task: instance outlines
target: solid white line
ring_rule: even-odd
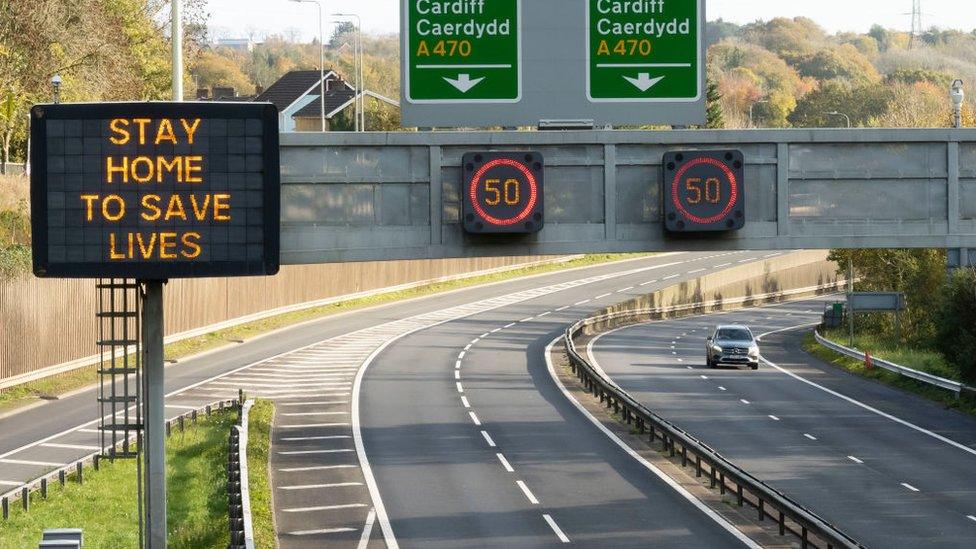
[[[496,444],[490,436],[486,431],[482,430],[481,433],[484,438],[490,447],[496,447]]]
[[[282,509],[282,512],[289,513],[294,513],[331,510],[354,508],[366,507],[366,504],[362,503],[356,503],[354,504],[346,504],[322,506],[309,507]]]
[[[349,426],[349,423],[335,422],[337,423],[328,423],[306,424],[284,425],[280,425],[277,427],[284,429],[316,428],[323,427],[332,427]]]
[[[913,492],[918,492],[921,491],[917,488],[907,483],[901,483],[901,485]]]
[[[548,524],[557,536],[561,543],[570,543],[570,540],[560,528],[554,520],[549,514],[543,514],[543,518]]]
[[[551,356],[552,349],[564,336],[560,336],[549,343],[545,350],[545,358],[549,374],[565,397],[585,417],[599,430],[603,433],[622,450],[654,474],[697,508],[748,547],[752,549],[762,549],[759,545],[745,535],[723,517],[707,506],[669,476],[649,462],[624,442],[606,427],[572,396],[559,378],[555,371]]]
[[[375,509],[371,508],[367,516],[363,531],[359,542],[358,549],[367,549],[371,535],[376,516]]]
[[[328,436],[316,436],[294,437],[284,437],[280,440],[285,441],[310,441],[327,440],[344,439],[348,439],[352,437],[349,435],[332,435]]]
[[[10,481],[0,480],[0,485],[11,486],[20,486],[24,484],[23,482],[18,482]]]
[[[341,487],[360,486],[364,483],[356,482],[345,482],[343,483],[321,484],[300,485],[279,487],[279,489],[292,491],[299,490]]]
[[[813,441],[816,441],[817,439],[816,437],[810,434],[806,433],[804,433],[804,437],[805,437]]]
[[[89,429],[83,428],[81,429],[77,429],[77,432],[91,434],[100,434],[101,432],[100,430],[96,429]]]
[[[776,421],[781,421],[779,420],[781,419],[774,415],[769,415],[768,417],[773,420]]]
[[[22,460],[12,459],[0,459],[0,463],[5,463],[21,465],[41,466],[50,467],[63,467],[66,465],[62,463],[45,462],[41,461]]]
[[[299,417],[310,416],[333,415],[343,415],[349,413],[340,411],[341,412],[313,412],[291,413],[282,413],[281,415],[285,417]]]
[[[464,392],[462,384],[459,382],[456,383],[456,388],[458,393],[462,393]]]
[[[275,452],[279,455],[313,455],[322,454],[343,453],[352,452],[352,449],[330,449],[328,450],[312,450],[290,451],[281,451]]]
[[[297,531],[287,532],[287,535],[296,536],[318,535],[323,534],[341,533],[352,532],[356,530],[352,528],[344,528],[335,528],[311,530]]]
[[[476,426],[481,426],[481,422],[477,416],[474,411],[469,411],[469,416]]]
[[[539,504],[539,501],[530,490],[526,484],[521,480],[517,480],[516,483],[521,490],[527,498],[531,504],[535,505]]]
[[[43,443],[38,446],[53,448],[69,449],[94,451],[101,450],[101,447],[98,446],[84,445],[66,444],[56,443]]]
[[[198,407],[191,406],[172,404],[165,404],[165,408],[183,409],[186,410],[196,410],[197,408]]]
[[[336,401],[319,401],[297,402],[293,403],[279,402],[278,405],[281,406],[303,406],[320,405],[343,404],[349,403],[349,400],[340,400]]]
[[[303,472],[325,470],[348,468],[355,468],[359,466],[352,464],[344,464],[342,465],[314,466],[290,468],[279,468],[278,472]]]
[[[461,396],[461,401],[464,407],[466,408],[470,408],[470,404],[466,396]]]
[[[847,456],[848,458],[849,459],[854,462],[859,464],[863,464],[863,461],[853,456]]]
[[[793,378],[871,412],[940,441],[972,455],[976,455],[976,450],[931,431],[887,413],[804,378],[783,368],[761,356],[761,360],[768,365]],[[797,329],[809,326],[805,324],[764,334],[760,338],[775,333]]]
[[[504,468],[508,472],[514,472],[514,470],[508,461],[503,454],[497,453],[496,455]]]

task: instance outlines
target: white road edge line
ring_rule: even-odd
[[[976,449],[971,448],[924,428],[892,415],[809,380],[785,369],[761,356],[761,360],[768,365],[785,374],[799,381],[809,385],[887,419],[924,434],[972,455],[976,456]],[[815,325],[809,323],[773,331],[760,335],[760,339],[773,334],[794,330]]]
[[[748,547],[752,549],[761,549],[761,546],[746,536],[723,517],[710,508],[665,473],[642,457],[608,429],[581,404],[574,399],[555,372],[551,357],[552,348],[564,337],[559,336],[548,344],[545,350],[545,359],[550,376],[570,403],[578,409],[581,413],[613,442],[626,453],[654,474],[693,505]]]
[[[554,520],[549,514],[543,514],[544,519],[559,539],[561,543],[570,543],[570,540],[560,528]]]
[[[539,501],[531,491],[525,483],[525,482],[521,480],[517,480],[516,484],[522,491],[531,504],[538,505]]]

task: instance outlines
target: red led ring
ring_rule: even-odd
[[[681,214],[686,218],[698,224],[705,225],[720,221],[730,213],[736,203],[738,195],[738,184],[734,173],[727,165],[716,159],[709,157],[699,157],[689,162],[682,167],[675,176],[672,183],[672,201]],[[678,198],[678,188],[679,182],[684,175],[693,167],[702,164],[708,164],[718,168],[722,171],[729,181],[731,189],[731,196],[724,210],[715,216],[704,218],[691,214],[684,206]]]
[[[477,171],[470,181],[469,186],[469,193],[472,205],[478,215],[486,222],[493,225],[507,226],[514,225],[523,221],[531,214],[537,202],[537,183],[534,176],[527,166],[514,160],[505,158],[499,158],[488,162]],[[509,166],[515,168],[523,174],[530,187],[529,200],[527,205],[517,216],[506,219],[499,219],[488,214],[480,205],[477,198],[478,183],[488,171],[496,166]]]

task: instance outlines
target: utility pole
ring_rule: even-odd
[[[921,0],[913,0],[912,23],[912,27],[910,37],[909,50],[914,49],[917,44],[917,41],[921,39],[921,35],[923,34]]]
[[[331,16],[338,17],[344,17],[356,19],[357,24],[357,32],[355,50],[355,66],[354,71],[356,74],[356,95],[354,99],[356,115],[356,122],[355,127],[356,131],[365,131],[365,98],[363,94],[365,88],[363,67],[364,61],[362,38],[362,21],[360,16],[357,14],[336,13]]]

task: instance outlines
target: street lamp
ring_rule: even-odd
[[[950,95],[954,106],[954,128],[962,128],[962,107],[965,97],[965,93],[963,87],[963,82],[961,79],[957,79],[952,83]]]
[[[357,39],[356,43],[357,57],[355,70],[356,74],[357,87],[355,100],[356,110],[356,131],[365,131],[365,98],[363,94],[364,90],[363,52],[362,37],[362,24],[361,17],[357,14],[335,13],[331,16],[353,18],[357,21]]]
[[[179,102],[183,101],[184,97],[183,84],[183,58],[182,43],[183,39],[182,20],[182,0],[172,0],[171,5],[171,27],[172,49],[172,88],[173,100]]]
[[[55,74],[51,79],[51,83],[53,88],[53,100],[55,104],[59,104],[61,102],[60,91],[61,91],[62,79],[59,74]]]
[[[845,118],[848,130],[852,127],[851,118],[847,114],[840,112],[836,111],[824,112],[825,115],[834,116],[842,116]]]
[[[760,100],[750,104],[749,119],[749,127],[755,127],[753,120],[754,120],[754,109],[755,105],[765,103],[769,103],[769,100]]]
[[[320,48],[320,105],[321,131],[326,132],[325,90],[324,74],[324,39],[322,6],[319,0],[289,0],[298,3],[313,3],[317,6],[319,14]]]

